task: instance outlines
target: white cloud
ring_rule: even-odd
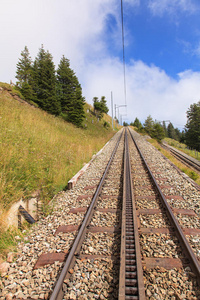
[[[171,78],[162,70],[154,66],[149,66],[140,61],[132,61],[130,65],[126,67],[127,91],[127,109],[122,107],[119,111],[123,115],[127,113],[127,117],[122,117],[129,122],[133,121],[137,116],[141,122],[144,122],[148,115],[150,115],[155,119],[160,121],[169,120],[173,123],[175,127],[182,129],[186,122],[186,112],[191,104],[199,101],[200,97],[199,83],[200,81],[200,73],[195,73],[190,70],[180,73],[177,80]],[[123,66],[118,60],[114,59],[101,60],[98,64],[93,64],[88,66],[84,84],[83,85],[83,91],[88,102],[92,103],[92,98],[95,96],[99,97],[106,96],[107,102],[110,109],[111,90],[113,93],[114,104],[121,105],[125,104],[123,81]]]
[[[114,104],[125,105],[124,92],[123,64],[119,59],[109,53],[107,41],[112,38],[112,45],[121,50],[120,3],[115,0],[60,0],[56,1],[52,0],[1,0],[0,25],[3,29],[1,33],[0,62],[0,81],[8,82],[15,77],[16,65],[23,49],[26,44],[33,59],[37,55],[39,47],[43,44],[45,49],[49,50],[57,64],[63,54],[70,59],[71,65],[77,74],[83,89],[83,94],[86,98],[87,102],[91,103],[94,96],[100,97],[105,95],[110,108],[111,90],[113,94]],[[200,97],[199,83],[200,79],[200,73],[195,73],[191,71],[186,71],[179,74],[177,80],[171,78],[162,70],[155,66],[149,66],[142,62],[133,60],[126,67],[127,95],[127,110],[123,107],[119,109],[121,114],[127,113],[127,120],[133,122],[136,116],[143,122],[149,114],[156,120],[170,120],[176,127],[176,124],[185,125],[186,121],[186,111],[192,103],[199,101]],[[108,36],[106,32],[108,24],[107,19],[111,18],[115,25]],[[135,7],[141,3],[136,0],[125,0]],[[185,1],[174,0],[177,6],[184,8]],[[161,11],[168,6],[169,1],[164,0],[158,2],[166,4],[160,7]],[[153,0],[151,4],[156,8],[157,1]]]
[[[148,6],[154,15],[162,16],[165,13],[169,14],[173,14],[176,12],[180,11],[192,13],[196,13],[199,8],[199,6],[193,1],[195,0],[149,0],[149,2]]]
[[[200,42],[199,42],[194,51],[194,54],[198,56],[199,58],[200,56]]]
[[[191,56],[197,56],[195,57],[200,58],[200,41],[198,42],[193,42],[193,45],[191,42],[184,40],[178,39],[177,42],[182,46],[183,52],[183,53],[187,54]]]
[[[5,81],[9,82],[10,79],[14,80],[16,68],[16,64],[25,45],[27,46],[33,59],[35,58],[41,45],[44,44],[44,48],[49,50],[54,58],[54,62],[57,64],[63,54],[70,59],[73,68],[77,70],[83,66],[87,58],[91,59],[97,56],[106,55],[106,46],[103,38],[106,15],[110,14],[116,17],[117,15],[116,10],[117,8],[115,0],[81,0],[71,1],[61,0],[57,1],[51,0],[17,0],[2,0],[1,3],[0,17],[1,35],[0,60],[0,81]]]

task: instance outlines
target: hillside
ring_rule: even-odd
[[[53,196],[53,195],[66,188],[68,180],[86,163],[91,159],[92,155],[99,151],[103,146],[116,132],[112,130],[111,119],[107,114],[99,123],[92,111],[92,107],[88,104],[85,105],[86,119],[83,124],[84,128],[78,128],[58,117],[52,116],[20,99],[14,89],[7,84],[0,84],[0,155],[1,159],[0,164],[0,212],[6,211],[15,202],[22,198],[26,199],[36,192],[40,194],[40,198],[43,202],[45,211],[45,205]]]

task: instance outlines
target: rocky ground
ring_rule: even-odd
[[[14,259],[11,254],[0,280],[0,299],[34,299],[47,299],[62,265],[59,261],[33,271],[33,267],[42,253],[67,252],[71,246],[76,232],[54,234],[59,225],[80,225],[85,213],[70,213],[71,208],[82,207],[88,207],[93,194],[106,166],[115,143],[119,136],[119,132],[106,146],[81,177],[74,188],[56,196],[54,200],[54,213],[34,224],[22,242],[19,238],[17,254]],[[75,266],[71,272],[71,278],[66,280],[66,290],[65,299],[118,299],[118,284],[120,237],[120,233],[95,233],[89,232],[81,250],[81,254],[105,255],[105,258],[97,259],[77,259]],[[166,189],[167,194],[172,196],[168,199],[170,207],[190,209],[196,212],[196,216],[183,216],[177,213],[177,218],[181,226],[187,227],[200,228],[199,218],[200,214],[200,193],[190,181],[180,173],[155,149],[146,140],[135,133],[138,142],[146,159],[155,174],[156,179],[171,187]],[[147,299],[200,299],[194,276],[190,268],[168,270],[159,267],[152,269],[144,268],[144,276]],[[173,257],[178,256],[181,251],[175,244],[175,240],[164,234],[158,235],[140,236],[142,253],[146,257],[151,255],[159,257],[167,253]],[[122,166],[122,159],[118,157],[112,169],[113,179],[107,181],[107,185],[103,188],[101,197],[98,202],[98,208],[120,208],[120,194],[119,190],[121,186],[119,173]],[[92,226],[117,226],[120,220],[120,214],[104,213],[97,210],[92,220]],[[168,226],[168,221],[157,215],[155,217],[142,215],[139,220],[144,227],[151,227],[155,221],[157,227]],[[160,208],[157,200],[137,200],[137,208]],[[195,235],[187,237],[197,256],[200,257],[200,237]],[[135,178],[135,183],[143,181],[143,175],[138,174],[137,181]],[[152,196],[153,192],[146,190],[147,195]],[[159,243],[159,251],[154,247]],[[183,201],[175,196],[181,195]],[[137,193],[143,193],[139,187]],[[79,197],[83,194],[87,197]],[[112,254],[112,259],[108,256]],[[105,197],[111,195],[112,197]]]
[[[175,214],[179,223],[182,228],[200,228],[200,193],[193,182],[183,174],[175,169],[169,161],[164,157],[150,143],[133,131],[134,136],[154,176],[158,182],[164,195],[167,196],[168,202],[172,209],[188,209],[196,213],[195,216],[180,214]],[[197,285],[196,278],[190,267],[189,265],[183,268],[175,268],[171,270],[167,270],[161,267],[157,267],[152,269],[148,269],[144,267],[144,279],[147,299],[200,299],[199,287]],[[166,257],[169,258],[184,258],[184,255],[176,237],[172,234],[153,233],[149,234],[140,234],[141,252],[143,258],[149,257],[160,258]],[[139,209],[156,209],[161,208],[160,202],[155,193],[149,191],[144,184],[151,185],[147,175],[142,170],[140,160],[135,147],[133,145],[132,150],[132,166],[135,170],[133,173],[133,179],[135,187],[135,191],[136,203]],[[141,228],[169,228],[170,224],[162,210],[160,214],[144,215],[139,215]],[[200,257],[200,239],[199,235],[193,236],[187,236],[190,245],[199,259]],[[151,195],[153,198],[146,198]]]
[[[57,262],[35,270],[33,268],[40,255],[44,253],[63,252],[67,253],[72,244],[76,232],[54,234],[59,225],[80,225],[83,219],[85,213],[70,214],[69,212],[72,208],[79,207],[88,207],[91,201],[93,193],[95,192],[97,185],[102,176],[120,133],[117,133],[110,141],[99,155],[94,159],[92,163],[78,181],[75,187],[71,190],[60,193],[53,199],[54,212],[50,215],[33,225],[31,229],[22,241],[16,236],[17,241],[19,239],[17,251],[17,258],[4,263],[4,268],[2,269],[0,287],[0,299],[27,299],[31,296],[31,299],[47,299],[62,265],[62,263]],[[118,216],[101,217],[102,213],[96,213],[92,222],[101,227],[108,222],[114,225],[118,220]],[[101,206],[109,206],[108,199],[101,202]],[[114,198],[111,206],[114,206],[115,200]],[[112,193],[114,196],[114,187]],[[82,195],[87,196],[82,198]],[[118,203],[118,198],[115,202]]]

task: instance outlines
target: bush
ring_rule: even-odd
[[[105,128],[107,129],[110,128],[110,124],[106,121],[105,120],[103,125],[104,127]]]

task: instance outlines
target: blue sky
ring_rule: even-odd
[[[94,96],[100,97],[105,95],[111,113],[111,92],[112,90],[114,105],[125,105],[124,88],[121,23],[121,0],[1,0],[0,23],[1,28],[0,65],[0,82],[15,82],[16,67],[21,51],[27,46],[31,56],[34,60],[42,43],[53,56],[56,67],[63,54],[68,58],[81,83],[86,101],[91,104]],[[177,127],[182,129],[186,123],[186,112],[190,105],[200,101],[200,0],[123,0],[125,44],[127,108],[119,107],[119,118],[131,123],[137,117],[143,123],[149,114],[158,121],[169,120]]]
[[[166,73],[175,78],[179,72],[181,72],[186,69],[191,69],[198,72],[200,68],[200,22],[199,13],[200,3],[196,1],[177,1],[173,0],[169,1],[164,1],[141,1],[139,6],[130,13],[129,10],[130,6],[125,4],[124,14],[125,14],[124,21],[125,27],[130,34],[132,38],[128,39],[128,43],[126,51],[128,61],[132,56],[136,60],[141,60],[149,65],[153,64],[166,71]],[[161,7],[155,5],[160,2],[165,3],[166,4]],[[197,8],[193,11],[192,7],[196,7]],[[170,3],[177,3],[171,6]]]

